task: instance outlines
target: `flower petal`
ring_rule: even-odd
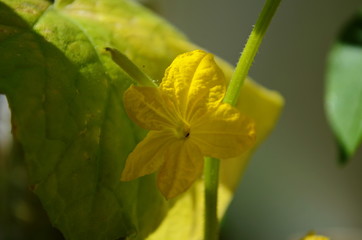
[[[158,170],[164,161],[164,155],[168,145],[172,143],[174,138],[172,136],[169,131],[150,131],[147,135],[136,147],[129,155],[126,161],[125,167],[122,173],[121,180],[124,181],[129,181],[134,179],[145,175],[150,174]]]
[[[186,121],[191,121],[193,117],[202,115],[206,112],[208,106],[220,103],[225,95],[226,83],[224,75],[220,68],[216,64],[212,55],[201,50],[197,50],[185,53],[178,56],[169,67],[166,71],[162,82],[159,89],[173,100],[178,108],[178,110]]]
[[[168,199],[173,198],[177,196],[187,190],[200,176],[202,172],[204,160],[202,155],[198,147],[188,140],[180,140],[173,143],[168,149],[165,156],[165,161],[161,168],[160,172],[158,174],[157,181],[158,187],[162,194]]]
[[[329,238],[324,236],[314,234],[313,232],[312,232],[308,234],[303,238],[300,240],[329,240]]]
[[[218,158],[224,158],[235,157],[250,149],[255,142],[255,127],[253,122],[245,116],[241,115],[237,109],[228,104],[223,103],[213,110],[212,109],[200,119],[196,120],[198,121],[190,124],[194,127],[190,129],[190,139],[198,145],[203,155]]]
[[[168,127],[173,127],[179,120],[175,115],[176,111],[173,103],[167,100],[169,98],[164,97],[158,88],[150,87],[143,87],[131,86],[124,94],[124,102],[125,108],[129,117],[138,125],[143,128],[151,130],[159,130],[164,129]]]

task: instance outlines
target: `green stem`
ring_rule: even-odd
[[[247,75],[268,27],[281,1],[282,0],[267,0],[254,28],[251,33],[240,58],[237,65],[224,98],[224,102],[235,106],[237,102],[241,88]],[[205,159],[204,179],[205,183],[205,217],[204,236],[204,240],[217,240],[219,237],[219,231],[217,213],[217,200],[218,196],[217,192],[218,188],[219,170],[219,159],[209,157]]]
[[[231,80],[227,91],[224,100],[224,102],[228,103],[234,106],[236,105],[241,88],[252,64],[255,56],[257,52],[272,18],[274,15],[281,1],[282,0],[267,0],[259,17],[256,24],[251,33],[243,51],[240,57]]]
[[[217,215],[217,196],[219,172],[219,163],[220,163],[219,159],[208,157],[205,160],[204,174],[205,188],[205,193],[204,191],[205,197],[205,234],[204,239],[211,240],[218,240],[219,231]]]

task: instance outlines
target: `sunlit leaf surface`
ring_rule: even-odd
[[[127,156],[146,133],[132,123],[125,114],[122,99],[124,91],[129,87],[131,80],[111,59],[110,55],[104,49],[108,47],[116,48],[125,54],[155,80],[160,80],[165,69],[176,55],[196,48],[187,42],[184,37],[162,20],[132,1],[118,0],[93,0],[57,1],[53,4],[44,0],[0,0],[0,93],[7,95],[12,114],[13,134],[23,149],[32,190],[40,199],[53,225],[61,231],[67,239],[118,239],[127,237],[131,239],[143,239],[157,228],[170,208],[178,206],[193,214],[192,219],[199,219],[202,214],[202,197],[193,198],[195,191],[190,191],[174,202],[167,203],[156,188],[154,174],[129,182],[119,182],[120,176]],[[279,95],[271,93],[249,81],[244,88],[239,108],[256,120],[259,143],[273,126],[278,116],[282,101]],[[220,196],[226,200],[221,201],[220,213],[224,211],[231,197],[247,158],[247,154],[241,158],[222,161],[222,183],[227,192]],[[184,227],[176,230],[183,232],[197,229],[196,237],[200,232],[201,221],[192,221],[188,218],[179,218]],[[232,68],[220,61],[228,79]],[[192,199],[196,204],[182,203],[183,198]],[[162,223],[168,225],[168,220]]]

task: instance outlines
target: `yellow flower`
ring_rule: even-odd
[[[124,100],[126,110],[130,118],[143,128],[151,130],[144,140],[140,142],[129,156],[122,174],[121,180],[128,181],[158,171],[157,184],[161,192],[167,199],[175,197],[188,189],[196,179],[200,177],[203,168],[204,156],[219,158],[228,158],[235,157],[252,147],[255,140],[254,123],[229,104],[222,103],[226,89],[226,83],[223,73],[216,64],[212,55],[200,50],[196,50],[178,56],[168,68],[159,88],[131,86],[125,93]]]

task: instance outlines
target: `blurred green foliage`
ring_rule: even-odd
[[[26,172],[26,168],[23,162],[23,154],[20,146],[15,142],[12,147],[11,154],[1,153],[0,162],[0,239],[24,239],[35,240],[50,239],[59,240],[63,239],[61,233],[51,226],[47,214],[43,209],[39,200],[32,192],[28,190],[28,180]]]
[[[327,68],[326,94],[325,101],[327,116],[338,142],[340,151],[340,162],[345,163],[356,151],[360,145],[362,140],[362,9],[344,28],[330,51]]]

